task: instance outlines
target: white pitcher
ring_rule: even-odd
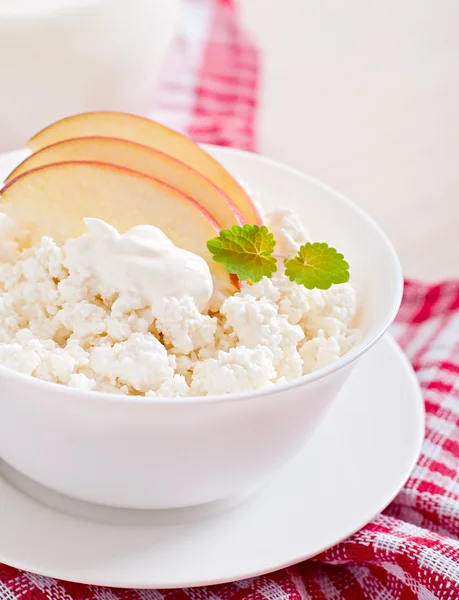
[[[44,126],[64,116],[79,112],[101,109],[145,113],[153,107],[155,89],[166,52],[173,37],[179,14],[179,0],[0,0],[0,152],[22,146],[29,137]]]

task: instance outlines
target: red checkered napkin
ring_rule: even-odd
[[[173,49],[165,66],[161,87],[155,103],[155,108],[149,116],[191,137],[196,141],[251,150],[255,148],[254,121],[255,123],[258,73],[258,53],[239,26],[232,0],[185,0],[183,4],[182,25]]]
[[[207,588],[163,591],[139,591],[107,589],[68,583],[30,574],[0,564],[0,600],[205,600],[209,599],[270,600],[459,600],[459,281],[432,286],[407,281],[402,307],[392,332],[407,353],[415,368],[424,393],[427,416],[427,431],[421,457],[404,489],[384,513],[355,535],[314,559],[269,575],[241,582]],[[182,29],[168,63],[158,102],[152,116],[202,141],[250,149],[254,149],[254,120],[256,105],[257,53],[240,29],[231,0],[185,0]]]

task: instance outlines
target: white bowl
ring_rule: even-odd
[[[324,418],[357,361],[385,332],[394,318],[400,305],[403,283],[400,265],[393,248],[381,229],[360,209],[332,189],[305,175],[268,159],[245,152],[213,147],[206,148],[233,173],[258,192],[265,208],[283,204],[294,208],[303,220],[314,239],[327,241],[343,252],[351,266],[352,280],[358,289],[362,305],[361,321],[362,341],[350,352],[328,367],[288,383],[253,392],[223,396],[165,399],[129,397],[77,390],[37,380],[0,367],[0,457],[20,472],[55,491],[86,501],[114,506],[136,508],[169,508],[195,505],[226,498],[239,493],[264,480],[301,450]]]

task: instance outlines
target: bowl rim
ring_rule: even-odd
[[[0,377],[5,377],[34,388],[57,392],[63,395],[76,396],[106,403],[152,405],[181,405],[217,403],[228,403],[248,400],[279,393],[307,385],[325,378],[347,367],[356,361],[381,339],[393,322],[399,310],[403,294],[404,283],[402,269],[398,255],[385,232],[369,214],[345,196],[332,187],[300,170],[260,154],[249,151],[207,144],[200,144],[203,148],[211,152],[216,151],[239,156],[246,160],[264,163],[281,169],[286,173],[302,179],[333,195],[363,219],[381,239],[392,262],[396,287],[394,296],[376,332],[363,338],[352,349],[330,365],[289,381],[258,389],[235,393],[201,396],[171,397],[135,396],[75,388],[29,376],[0,365]]]

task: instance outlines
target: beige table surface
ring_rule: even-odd
[[[259,112],[259,152],[306,171],[338,189],[370,212],[389,234],[399,253],[407,276],[430,280],[459,276],[459,0],[389,0],[370,2],[363,0],[239,0],[245,26],[259,44],[263,54],[261,108]]]

